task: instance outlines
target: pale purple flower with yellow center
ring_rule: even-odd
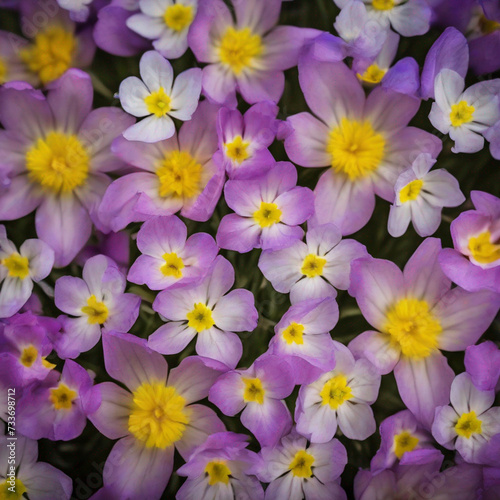
[[[186,51],[188,47],[188,43],[187,39],[189,30],[197,12],[198,0],[139,0],[140,13],[135,14],[128,18],[126,22],[127,27],[136,33],[148,39],[153,40],[153,47],[163,56],[168,59],[175,59],[183,55]]]
[[[225,415],[232,416],[242,412],[240,418],[242,424],[252,432],[262,446],[275,446],[283,435],[287,434],[292,428],[292,419],[290,413],[283,399],[289,396],[293,390],[295,385],[294,378],[291,366],[284,360],[278,356],[270,354],[264,354],[255,361],[248,369],[228,371],[220,376],[209,391],[209,400],[219,408]]]
[[[149,347],[163,354],[178,354],[196,337],[196,351],[199,355],[219,361],[232,368],[236,366],[242,355],[242,344],[240,338],[233,332],[252,331],[257,327],[258,314],[254,304],[253,293],[244,289],[237,289],[227,293],[234,284],[235,277],[232,265],[222,256],[218,255],[207,275],[199,285],[161,291],[153,303],[153,308],[168,322],[150,335],[148,342]]]
[[[183,359],[179,366],[169,371],[167,363],[163,356],[147,348],[145,340],[132,335],[106,332],[103,336],[103,345],[105,366],[109,375],[125,385],[127,390],[112,382],[105,382],[95,386],[93,396],[102,398],[102,405],[89,418],[101,433],[110,439],[119,439],[112,449],[104,467],[103,476],[104,487],[109,489],[119,498],[134,500],[160,498],[172,472],[175,448],[186,461],[195,448],[204,443],[208,436],[225,430],[224,426],[213,410],[201,405],[193,403],[206,397],[219,372],[205,364],[203,359],[195,356]]]
[[[72,479],[65,474],[48,463],[38,461],[38,442],[21,435],[16,435],[16,441],[9,440],[9,436],[4,435],[0,437],[0,462],[3,466],[0,470],[0,495],[7,499],[21,499],[28,495],[31,500],[52,500],[56,498],[60,500],[69,500],[73,490]],[[11,452],[13,448],[15,452],[15,473],[12,474]]]
[[[476,342],[488,327],[500,308],[500,295],[486,291],[472,293],[459,288],[451,289],[451,283],[441,270],[437,258],[441,248],[440,239],[427,238],[417,249],[406,265],[403,272],[391,261],[370,258],[356,260],[352,265],[350,294],[355,297],[364,317],[377,331],[367,331],[357,336],[348,346],[355,355],[365,357],[384,375],[393,369],[400,396],[407,407],[426,429],[430,429],[436,406],[448,404],[450,387],[455,374],[440,349],[451,351],[462,351]]]
[[[391,202],[394,198],[394,185],[399,174],[410,165],[418,153],[427,152],[435,158],[443,146],[438,138],[427,132],[407,125],[420,106],[420,102],[417,98],[387,89],[375,88],[367,98],[358,77],[342,62],[330,62],[317,59],[314,55],[315,47],[312,43],[310,50],[299,59],[299,81],[307,103],[318,118],[306,112],[290,116],[287,121],[294,130],[285,140],[285,149],[291,161],[305,167],[330,167],[320,178],[315,189],[315,214],[311,219],[311,224],[335,223],[344,235],[353,233],[365,225],[372,215],[375,204],[375,194]]]
[[[218,248],[214,240],[208,233],[197,233],[187,238],[187,229],[185,224],[175,216],[170,217],[154,217],[143,224],[137,235],[137,245],[141,254],[131,267],[127,277],[128,281],[139,284],[145,284],[152,290],[161,290],[200,282],[206,274],[218,252]]]
[[[299,52],[304,44],[321,33],[317,30],[300,28],[292,26],[277,26],[281,8],[281,0],[265,0],[231,1],[235,16],[222,0],[208,0],[199,5],[198,14],[189,31],[188,42],[198,61],[209,64],[203,70],[203,92],[212,101],[235,108],[237,103],[236,98],[236,90],[240,93],[246,102],[252,104],[267,100],[278,102],[284,90],[284,76],[283,71],[296,65]]]
[[[72,69],[51,85],[47,97],[22,82],[7,83],[0,90],[0,121],[6,130],[0,130],[0,148],[3,153],[2,162],[10,171],[10,182],[0,198],[0,220],[15,220],[28,214],[36,209],[35,224],[38,237],[50,245],[55,253],[55,267],[63,267],[70,263],[90,237],[93,221],[99,229],[104,229],[97,216],[97,208],[110,179],[105,173],[123,168],[123,162],[111,154],[109,143],[134,121],[122,111],[111,107],[92,110],[93,90],[90,77],[81,71]]]
[[[269,484],[265,491],[265,500],[276,500],[280,499],[297,500],[347,500],[346,492],[340,487],[340,477],[347,463],[347,453],[345,447],[336,438],[327,443],[308,444],[307,439],[299,435],[294,430],[282,439],[278,446],[262,448],[253,470],[261,481]]]
[[[210,218],[219,199],[225,179],[224,167],[215,163],[211,158],[217,149],[217,136],[215,124],[217,108],[207,102],[202,102],[194,114],[193,119],[183,124],[179,132],[169,139],[153,144],[131,141],[119,138],[112,144],[115,155],[140,170],[117,179],[111,184],[104,195],[99,211],[100,218],[116,232],[124,228],[131,222],[145,221],[154,216],[172,215],[179,211],[182,216],[196,221],[205,221]]]
[[[237,110],[232,110],[224,107],[218,112],[217,123],[217,129],[219,140],[219,149],[214,157],[215,161],[222,163],[230,179],[248,179],[253,178],[269,170],[275,161],[268,148],[274,140],[280,123],[276,118],[278,111],[278,106],[270,101],[264,101],[254,105],[243,115]]]
[[[380,425],[379,429],[381,440],[381,444],[379,449],[372,459],[370,465],[371,472],[376,473],[385,469],[391,468],[408,453],[424,448],[434,448],[433,443],[433,439],[430,433],[423,429],[416,419],[409,410],[403,410],[385,419]]]
[[[278,162],[266,173],[254,179],[246,180],[229,180],[224,187],[224,193],[227,205],[236,212],[225,216],[220,223],[216,238],[218,245],[222,248],[245,253],[255,248],[261,248],[265,250],[276,250],[287,247],[302,238],[304,233],[299,225],[306,221],[314,212],[314,196],[311,190],[297,185],[297,170],[290,162]]]
[[[339,319],[339,311],[337,303],[333,297],[322,299],[303,300],[292,306],[288,310],[274,328],[275,334],[269,345],[269,352],[287,360],[292,367],[295,384],[311,383],[334,363],[334,344],[329,332],[333,329]]]
[[[454,249],[443,249],[439,257],[440,264],[445,274],[455,283],[466,290],[475,291],[486,289],[500,293],[500,199],[488,193],[479,191],[471,191],[471,199],[475,209],[463,212],[451,223],[451,234],[453,241]]]
[[[138,141],[152,143],[168,139],[175,134],[175,126],[172,117],[183,121],[190,120],[198,105],[201,88],[201,70],[197,68],[188,69],[177,76],[174,83],[173,67],[162,55],[155,51],[148,51],[140,59],[140,72],[142,80],[133,76],[122,81],[119,88],[119,96],[122,107],[128,113],[137,117],[147,117],[123,131],[123,136],[130,141]]]
[[[421,153],[412,164],[410,168],[401,173],[395,184],[395,197],[394,202],[391,206],[388,221],[388,232],[394,237],[402,236],[406,231],[411,221],[417,233],[423,237],[432,235],[438,228],[441,222],[442,207],[454,207],[463,203],[465,198],[455,177],[444,169],[439,169],[430,171],[436,160],[426,153]]]
[[[335,358],[328,371],[322,374],[312,383],[301,386],[295,409],[295,420],[297,424],[296,430],[314,443],[327,443],[334,437],[338,426],[342,433],[350,439],[364,440],[375,432],[376,424],[370,405],[376,401],[380,385],[381,377],[373,365],[365,359],[355,360],[349,349],[338,342],[334,342],[335,348]]]
[[[44,359],[52,352],[51,337],[58,332],[61,326],[59,322],[52,318],[39,317],[29,312],[17,314],[10,318],[6,324],[1,325],[0,338],[0,356],[2,365],[6,368],[12,381],[10,385],[14,387],[25,387],[36,380],[44,380],[55,366]]]
[[[215,498],[234,499],[248,499],[263,500],[264,494],[262,486],[255,476],[249,475],[248,470],[255,462],[254,453],[246,449],[248,445],[248,436],[227,432],[220,432],[212,435],[191,454],[186,464],[177,469],[176,474],[188,477],[176,494],[176,500],[210,500]]]
[[[36,383],[23,393],[16,406],[17,418],[17,430],[22,434],[32,439],[46,438],[52,440],[61,440],[66,441],[79,437],[86,425],[87,415],[96,411],[100,403],[100,399],[92,390],[93,380],[89,374],[82,366],[71,360],[66,360],[62,372],[51,371],[43,381]]]
[[[128,331],[135,322],[139,314],[141,300],[139,296],[124,292],[126,287],[126,279],[113,261],[102,254],[89,259],[85,264],[82,273],[83,279],[71,276],[63,276],[56,281],[54,295],[55,304],[61,311],[73,317],[60,317],[63,327],[63,332],[54,342],[54,346],[59,356],[63,358],[75,358],[81,353],[89,350],[96,345],[100,338],[102,329]]]
[[[500,79],[490,80],[477,83],[468,88],[464,91],[465,83],[463,77],[453,70],[444,68],[440,71],[435,80],[434,85],[435,102],[433,103],[429,117],[431,124],[444,134],[448,134],[454,142],[452,152],[457,153],[463,152],[472,153],[479,151],[484,147],[484,133],[500,119],[500,109],[499,105]]]
[[[271,283],[276,290],[282,293],[289,293],[292,304],[308,299],[316,299],[328,297],[336,297],[336,288],[346,290],[349,286],[349,277],[351,266],[351,261],[368,255],[365,246],[358,242],[350,239],[342,240],[340,232],[334,224],[324,224],[308,230],[306,234],[306,242],[297,240],[287,248],[275,251],[262,251],[258,266],[264,275]]]
[[[470,376],[473,384],[480,390],[494,390],[497,386],[500,379],[500,350],[493,341],[487,341],[480,344],[468,347],[465,352],[465,356],[464,360],[466,371]]]
[[[453,381],[450,394],[451,406],[440,406],[436,408],[434,421],[432,427],[432,433],[437,442],[448,449],[457,450],[466,462],[478,464],[488,463],[484,455],[492,437],[500,433],[500,407],[493,407],[495,396],[495,390],[480,390],[475,387],[469,374],[461,373]],[[490,455],[497,458],[491,465],[499,467],[500,463],[500,440],[496,440],[496,451]]]
[[[21,309],[31,296],[33,288],[33,282],[39,282],[50,274],[54,261],[54,253],[51,247],[43,241],[36,239],[28,239],[17,249],[13,242],[8,239],[4,225],[0,225],[0,281],[1,285],[0,296],[0,318],[6,318],[12,316]]]
[[[396,32],[406,37],[410,37],[424,34],[429,30],[432,11],[425,0],[355,0],[364,3],[366,8],[368,19],[375,23],[380,24],[384,29],[389,30],[391,26]],[[349,0],[333,0],[338,7],[343,8],[349,3]]]

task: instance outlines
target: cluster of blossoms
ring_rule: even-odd
[[[490,75],[500,69],[500,8],[495,0],[213,0],[0,0],[0,29],[5,17],[20,29],[0,32],[0,416],[5,423],[0,445],[0,499],[69,500],[76,490],[95,500],[248,500],[495,499],[500,484],[500,356],[497,315],[500,309],[500,210],[498,160],[500,156],[500,79]],[[62,457],[66,445],[89,461],[103,460],[99,484],[85,482]],[[279,23],[319,8],[327,19],[328,31]],[[411,37],[426,35],[430,40],[428,53],[413,55]],[[13,441],[18,452],[8,455]]]

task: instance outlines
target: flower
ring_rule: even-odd
[[[197,336],[196,351],[199,355],[219,361],[232,368],[236,366],[242,355],[242,342],[234,331],[252,331],[257,326],[258,314],[255,308],[253,293],[244,289],[237,289],[227,293],[234,283],[234,269],[224,257],[218,255],[207,275],[199,285],[161,291],[153,303],[153,309],[163,316],[168,322],[150,335],[148,342],[149,347],[163,354],[175,354],[181,352],[193,338]]]
[[[459,288],[450,289],[451,283],[441,270],[437,258],[441,248],[440,239],[427,238],[417,249],[406,265],[403,272],[391,261],[369,258],[355,260],[352,265],[350,294],[355,297],[363,315],[377,331],[367,331],[357,336],[349,345],[355,356],[364,356],[384,375],[393,369],[400,396],[407,407],[426,429],[430,429],[436,406],[448,404],[450,387],[455,374],[440,349],[451,351],[462,351],[470,345],[474,344],[488,327],[500,308],[500,295],[485,291],[472,293]]]
[[[139,284],[146,284],[151,290],[162,290],[188,284],[198,284],[206,274],[218,252],[218,248],[213,238],[205,233],[197,233],[191,236],[186,241],[187,231],[185,224],[175,216],[169,217],[154,217],[143,224],[137,235],[137,245],[141,254],[131,267],[127,277],[128,281]]]
[[[125,276],[120,272],[115,263],[103,255],[98,255],[87,260],[83,268],[83,279],[71,276],[63,276],[56,281],[54,295],[55,304],[61,311],[73,317],[60,317],[63,327],[63,332],[55,342],[55,348],[59,356],[63,358],[75,358],[81,353],[89,350],[96,345],[100,338],[102,329],[128,331],[137,320],[141,300],[139,296],[128,293],[124,293],[126,285]]]
[[[97,207],[110,179],[105,172],[121,169],[123,162],[112,156],[109,145],[114,138],[133,121],[118,108],[102,108],[91,111],[93,95],[91,78],[80,70],[71,69],[51,85],[47,97],[25,83],[15,82],[5,84],[0,90],[0,121],[6,130],[0,130],[0,147],[3,152],[3,162],[11,171],[8,185],[0,198],[0,220],[15,220],[28,214],[36,209],[35,222],[38,237],[51,246],[55,254],[55,267],[67,266],[90,238],[93,221],[100,229],[104,229],[97,217]]]
[[[225,178],[224,168],[212,161],[213,154],[217,149],[217,139],[215,124],[217,108],[206,102],[202,102],[190,121],[183,124],[178,134],[169,139],[153,144],[129,141],[119,137],[113,144],[113,150],[117,156],[140,171],[125,175],[112,183],[106,191],[99,209],[99,217],[114,231],[118,231],[126,227],[131,221],[145,221],[154,216],[171,215],[180,210],[183,217],[199,221],[206,221],[211,217],[221,193]]]
[[[500,407],[492,407],[495,399],[495,390],[480,391],[473,385],[470,375],[466,373],[462,373],[455,378],[451,386],[451,406],[440,406],[436,408],[435,417],[432,427],[432,433],[438,443],[448,449],[456,449],[465,461],[471,463],[485,463],[483,454],[493,436],[500,433]],[[500,441],[497,444],[496,460],[492,465],[499,466]]]
[[[188,47],[187,37],[191,25],[197,12],[198,0],[160,0],[159,2],[154,0],[143,0],[139,2],[140,13],[134,14],[126,20],[126,24],[128,28],[142,36],[153,41],[153,47],[163,56],[168,59],[174,59],[183,55],[186,51]]]
[[[276,290],[282,293],[290,293],[290,301],[294,304],[303,300],[316,298],[335,297],[336,293],[334,287],[346,290],[349,286],[349,275],[352,260],[367,256],[366,248],[360,243],[352,239],[341,240],[341,233],[334,224],[324,224],[308,230],[306,234],[306,242],[297,240],[287,248],[275,251],[266,250],[262,253],[258,264],[259,268]]]
[[[254,248],[261,248],[265,250],[276,250],[292,245],[294,241],[300,240],[303,236],[303,230],[298,226],[309,218],[314,211],[314,197],[312,191],[308,188],[297,186],[297,172],[294,166],[288,162],[278,162],[265,174],[250,180],[231,180],[226,183],[224,190],[226,202],[236,213],[224,216],[220,223],[217,233],[217,242],[220,247],[242,253],[248,252]]]
[[[103,476],[104,485],[120,498],[135,500],[160,497],[171,475],[175,447],[186,461],[196,447],[202,444],[208,436],[225,430],[224,426],[212,409],[193,403],[206,397],[209,389],[219,374],[217,370],[210,368],[198,357],[188,357],[168,373],[167,363],[163,357],[147,348],[146,341],[132,335],[110,332],[103,335],[104,362],[108,374],[126,386],[126,390],[112,382],[103,382],[94,387],[94,397],[102,397],[102,405],[89,418],[99,431],[109,438],[118,440],[111,451],[104,467]]]
[[[293,390],[295,385],[292,369],[286,361],[277,356],[269,354],[263,354],[248,369],[228,371],[220,376],[209,391],[209,400],[217,406],[225,415],[234,416],[242,411],[240,418],[242,424],[254,434],[261,446],[273,446],[277,444],[281,437],[289,432],[292,426],[292,419],[289,411],[283,399],[289,396]]]
[[[430,236],[437,230],[441,222],[442,207],[455,207],[465,202],[465,197],[461,191],[458,181],[444,169],[429,171],[436,162],[428,153],[421,153],[414,161],[409,169],[401,173],[395,184],[395,203],[391,205],[388,222],[388,230],[391,236],[398,237],[404,234],[411,220],[416,231],[422,237]]]
[[[147,117],[124,131],[123,136],[128,140],[152,143],[164,140],[173,136],[175,132],[175,125],[171,117],[184,121],[190,120],[197,107],[201,90],[201,70],[197,68],[191,68],[178,75],[174,82],[172,65],[156,51],[148,51],[140,59],[140,72],[142,81],[136,77],[128,77],[120,83],[119,96],[122,107],[128,113],[138,117]]]
[[[2,285],[0,293],[0,318],[10,317],[21,309],[31,296],[33,288],[33,282],[39,282],[50,274],[54,261],[54,253],[50,246],[38,239],[29,239],[23,242],[18,252],[16,247],[7,237],[5,227],[0,224],[0,281]]]

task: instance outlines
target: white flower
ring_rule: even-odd
[[[201,88],[202,73],[200,68],[193,68],[179,74],[174,83],[173,70],[169,62],[156,51],[147,51],[140,60],[140,73],[142,81],[136,77],[128,77],[120,84],[119,96],[123,110],[137,117],[148,117],[125,130],[123,136],[128,140],[152,143],[167,139],[173,136],[175,132],[175,126],[171,117],[184,121],[190,120],[198,105]]]
[[[444,134],[448,134],[456,142],[451,151],[457,153],[461,152],[472,153],[482,150],[484,144],[483,133],[500,119],[499,100],[497,94],[500,90],[500,79],[480,82],[464,90],[465,83],[463,78],[453,70],[443,69],[437,76],[434,84],[435,100],[428,118],[434,127]]]
[[[153,47],[165,57],[171,59],[177,58],[183,55],[187,49],[188,45],[187,38],[188,32],[196,14],[197,8],[197,0],[140,0],[139,5],[141,13],[136,14],[127,19],[126,24],[133,31],[150,40],[154,40]]]
[[[429,171],[436,162],[429,154],[423,153],[418,156],[409,169],[402,172],[395,183],[395,200],[390,210],[388,222],[388,232],[394,237],[398,237],[404,234],[411,220],[416,231],[422,237],[431,236],[441,224],[441,212],[443,207],[455,207],[464,202],[465,198],[460,189],[458,181],[444,169]]]

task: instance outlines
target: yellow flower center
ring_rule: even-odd
[[[209,479],[208,482],[210,486],[212,486],[220,482],[227,485],[229,482],[229,476],[231,475],[231,471],[224,460],[215,460],[208,463],[205,468],[205,473],[208,474]]]
[[[245,386],[243,397],[245,402],[257,402],[259,405],[264,403],[265,390],[260,379],[258,378],[242,378]]]
[[[434,316],[429,309],[428,303],[424,300],[410,298],[400,300],[387,311],[386,316],[386,323],[382,330],[389,334],[393,343],[399,345],[404,356],[415,359],[424,358],[428,356],[437,349],[438,344],[437,340],[442,330],[441,324]]]
[[[281,218],[282,212],[275,203],[261,202],[259,209],[253,213],[253,218],[259,225],[262,228],[273,226],[275,224],[280,222]]]
[[[384,156],[385,148],[385,139],[381,134],[376,133],[369,122],[360,122],[343,118],[340,125],[335,128],[330,132],[326,150],[331,156],[331,166],[336,172],[346,174],[351,181],[366,177],[377,170]]]
[[[414,450],[420,440],[407,431],[402,431],[402,432],[394,436],[394,452],[398,459],[401,459],[404,453]]]
[[[73,401],[77,398],[77,392],[71,389],[63,383],[60,383],[57,388],[51,389],[49,398],[53,405],[56,410],[67,409],[71,409]]]
[[[35,37],[33,45],[20,51],[20,57],[30,70],[37,74],[41,81],[44,85],[58,78],[67,70],[72,66],[73,58],[76,52],[77,41],[73,33],[66,31],[62,26],[50,26],[46,29],[38,33]]]
[[[149,112],[160,118],[168,113],[171,109],[171,100],[170,96],[166,94],[164,88],[160,87],[158,91],[153,92],[143,99],[145,103]]]
[[[482,421],[478,419],[475,412],[471,411],[472,412],[462,414],[458,420],[455,426],[455,430],[459,436],[464,437],[468,439],[474,434],[481,434],[482,430]]]
[[[224,145],[227,157],[236,162],[240,164],[245,160],[251,157],[247,150],[251,142],[244,141],[240,135],[237,135],[232,142],[225,143]]]
[[[212,317],[212,312],[205,304],[201,303],[195,303],[193,310],[189,312],[186,316],[188,322],[188,326],[193,328],[199,333],[203,331],[211,328],[215,323]]]
[[[403,203],[417,199],[418,195],[419,195],[423,185],[423,180],[417,179],[412,181],[402,188],[399,193],[400,201]]]
[[[99,324],[101,325],[107,320],[109,313],[107,306],[102,302],[97,301],[95,295],[91,295],[87,302],[87,306],[82,307],[81,310],[83,313],[88,315],[88,324]]]
[[[171,276],[177,279],[182,278],[182,270],[185,266],[181,257],[177,256],[178,255],[174,252],[170,253],[166,253],[162,256],[165,262],[160,268],[161,272],[166,276]]]
[[[44,358],[46,357],[42,358],[42,362],[41,360],[43,366],[48,369],[51,370],[56,367],[56,364],[51,363]]]
[[[489,19],[483,14],[482,14],[479,19],[478,23],[481,33],[485,35],[493,33],[495,31],[500,29],[500,23],[496,21]]]
[[[458,127],[464,124],[471,122],[473,119],[473,115],[475,110],[474,106],[469,105],[464,99],[457,104],[451,105],[450,119],[452,127]]]
[[[353,397],[351,387],[347,385],[347,379],[344,375],[340,374],[333,377],[326,382],[320,392],[320,395],[322,399],[322,405],[329,405],[331,409],[335,410],[345,402]]]
[[[84,184],[88,177],[90,158],[85,148],[76,136],[53,131],[48,133],[45,139],[39,138],[34,146],[29,149],[26,154],[26,166],[30,180],[56,193],[67,193]]]
[[[491,234],[488,230],[476,236],[469,239],[468,246],[472,257],[478,262],[482,264],[488,264],[496,261],[500,259],[500,244],[491,242]]]
[[[0,85],[6,82],[7,74],[7,65],[5,61],[5,60],[0,57]]]
[[[36,347],[32,345],[27,346],[29,347],[24,348],[21,354],[20,359],[21,364],[28,368],[32,366],[36,360],[38,356],[38,351]]]
[[[150,448],[154,447],[163,449],[170,446],[181,439],[190,420],[188,411],[185,407],[185,399],[179,395],[174,387],[159,383],[144,383],[133,392],[133,406],[129,415],[128,426],[128,431],[139,440],[145,443],[146,447]]]
[[[178,198],[191,199],[200,193],[202,189],[201,182],[201,178],[203,167],[188,152],[180,151],[172,151],[165,154],[164,158],[160,163],[156,171],[160,184],[159,191],[160,197],[165,197],[170,196]]]
[[[305,328],[304,325],[292,322],[282,333],[284,339],[289,345],[293,343],[303,345],[303,333]]]
[[[16,252],[7,257],[1,260],[0,263],[6,267],[8,271],[8,275],[11,277],[20,278],[21,280],[26,278],[29,274],[29,261],[27,257],[22,256]]]
[[[304,450],[298,450],[295,455],[289,466],[289,470],[292,472],[293,476],[304,478],[309,478],[313,476],[312,470],[312,466],[315,460],[313,456]]]
[[[302,274],[310,278],[322,275],[324,266],[327,262],[325,258],[318,256],[314,254],[310,254],[305,257],[302,266],[300,270]]]
[[[171,5],[167,8],[163,16],[165,24],[171,29],[179,32],[190,26],[193,20],[194,16],[193,7],[188,5],[184,5],[177,3],[178,4]]]
[[[375,62],[367,68],[363,74],[357,73],[358,78],[362,81],[372,84],[378,84],[382,80],[385,75],[387,71],[386,69],[381,69]]]
[[[243,70],[252,66],[255,57],[260,56],[264,50],[261,37],[257,34],[253,34],[249,27],[237,30],[230,26],[226,31],[221,40],[218,49],[218,55],[221,63],[227,66],[235,75],[239,75]]]
[[[390,10],[394,8],[395,4],[394,0],[372,0],[372,5],[374,9],[379,10]]]
[[[0,483],[0,500],[21,500],[24,498],[27,498],[22,495],[28,491],[22,481],[16,478],[14,482],[15,484],[11,486],[10,480]]]

